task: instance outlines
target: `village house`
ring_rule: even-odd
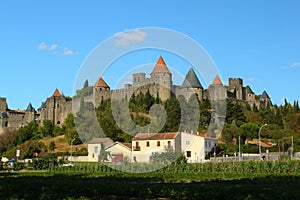
[[[126,161],[131,162],[132,154],[131,148],[132,150],[132,145],[131,143],[117,142],[116,142],[106,148],[105,151],[108,152],[107,161],[110,162],[124,162]]]
[[[205,161],[205,157],[217,147],[218,143],[218,139],[206,137],[198,134],[187,133],[185,132],[171,132],[169,133],[139,133],[132,139],[132,143],[127,143],[117,142],[113,143],[109,138],[96,138],[88,143],[88,149],[89,161],[101,161],[100,157],[100,153],[103,148],[107,154],[107,162],[121,162],[125,161],[143,163],[150,163],[151,157],[154,153],[161,153],[169,151],[176,152],[180,152],[187,158],[187,162],[192,163],[201,163]]]
[[[101,154],[101,150],[105,150],[108,147],[114,143],[110,138],[93,138],[88,144],[88,161],[95,162],[99,162],[101,160],[100,155]]]
[[[140,133],[135,136],[132,140],[132,156],[133,162],[150,162],[150,158],[152,154],[157,152],[160,153],[169,150],[181,152],[180,141],[180,133],[178,132],[172,132],[170,133]]]

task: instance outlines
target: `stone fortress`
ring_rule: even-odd
[[[146,93],[148,90],[152,96],[157,97],[164,101],[173,96],[183,96],[188,100],[192,94],[196,94],[199,100],[209,99],[212,101],[227,99],[233,99],[245,104],[248,103],[252,109],[255,106],[259,108],[261,106],[272,105],[271,99],[265,90],[261,95],[256,95],[249,86],[243,86],[243,80],[240,78],[229,78],[228,86],[224,85],[218,75],[207,89],[203,88],[193,68],[190,68],[181,86],[173,85],[172,74],[169,70],[162,56],[160,56],[150,75],[150,78],[147,78],[145,73],[137,73],[132,75],[132,84],[125,84],[124,88],[114,90],[110,90],[110,87],[101,76],[92,88],[92,95],[85,97],[85,101],[92,101],[95,107],[99,106],[102,100],[110,99],[129,100],[132,94]],[[42,124],[44,120],[50,120],[56,125],[61,125],[68,114],[72,112],[72,100],[60,93],[58,89],[55,89],[54,93],[42,103],[39,109],[35,111],[30,102],[26,110],[12,110],[7,107],[6,98],[0,97],[0,133],[4,131],[4,129],[17,129],[24,126],[28,123],[33,121],[39,124]]]

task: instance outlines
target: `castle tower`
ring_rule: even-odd
[[[98,107],[100,105],[101,101],[111,98],[110,91],[110,86],[104,81],[102,77],[100,77],[95,84],[93,88],[93,98],[94,102],[93,102],[95,107]]]
[[[148,84],[147,83],[146,74],[144,73],[136,73],[132,75],[133,81],[133,87],[137,88],[138,87],[142,85]]]
[[[164,101],[171,97],[172,93],[171,94],[172,84],[172,75],[169,70],[162,56],[160,56],[151,74],[150,82],[154,84],[155,85],[153,90],[150,91],[151,95],[153,95],[155,98],[157,95],[158,94],[162,101]]]
[[[6,98],[0,97],[0,112],[5,112],[8,108],[7,107]]]
[[[192,67],[191,67],[186,75],[186,76],[183,82],[182,87],[182,88],[186,88],[186,90],[188,90],[192,91],[192,93],[188,92],[183,92],[183,94],[187,100],[189,99],[193,92],[194,93],[195,93],[200,101],[203,99],[203,88],[195,72]],[[189,95],[190,96],[185,96],[185,94]]]
[[[255,100],[256,95],[255,94],[252,90],[248,84],[245,88],[246,101],[250,106],[252,110],[253,108],[256,103],[256,98]]]
[[[24,123],[28,123],[31,122],[35,120],[35,116],[36,112],[34,108],[30,102],[26,110],[25,111],[25,118],[26,122]]]
[[[47,98],[46,102],[45,103],[41,108],[40,113],[41,123],[45,120],[50,120],[52,121],[54,125],[61,125],[63,122],[65,116],[63,114],[64,106],[66,102],[66,100],[65,96],[61,94],[59,90],[56,88],[51,97]]]
[[[243,80],[240,78],[229,78],[229,83],[228,90],[230,91],[234,91],[235,95],[235,99],[240,100],[245,100],[245,95],[243,95]]]
[[[210,98],[210,100],[214,101],[223,100],[227,97],[226,92],[226,91],[221,80],[219,76],[217,75],[214,80],[212,84],[210,85],[208,89]]]
[[[264,106],[268,106],[267,105],[271,106],[272,104],[271,100],[269,96],[266,91],[263,91],[262,95],[260,97],[260,104]]]

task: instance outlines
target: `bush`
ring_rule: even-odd
[[[19,162],[15,161],[13,164],[13,169],[14,171],[18,171],[24,169],[25,167],[24,163]]]
[[[47,169],[52,166],[58,166],[59,164],[59,162],[57,156],[54,154],[48,154],[48,155],[42,158],[36,159],[34,159],[32,165],[34,169],[38,170]]]

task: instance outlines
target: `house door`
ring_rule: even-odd
[[[123,160],[123,154],[112,154],[112,162],[122,162]]]

